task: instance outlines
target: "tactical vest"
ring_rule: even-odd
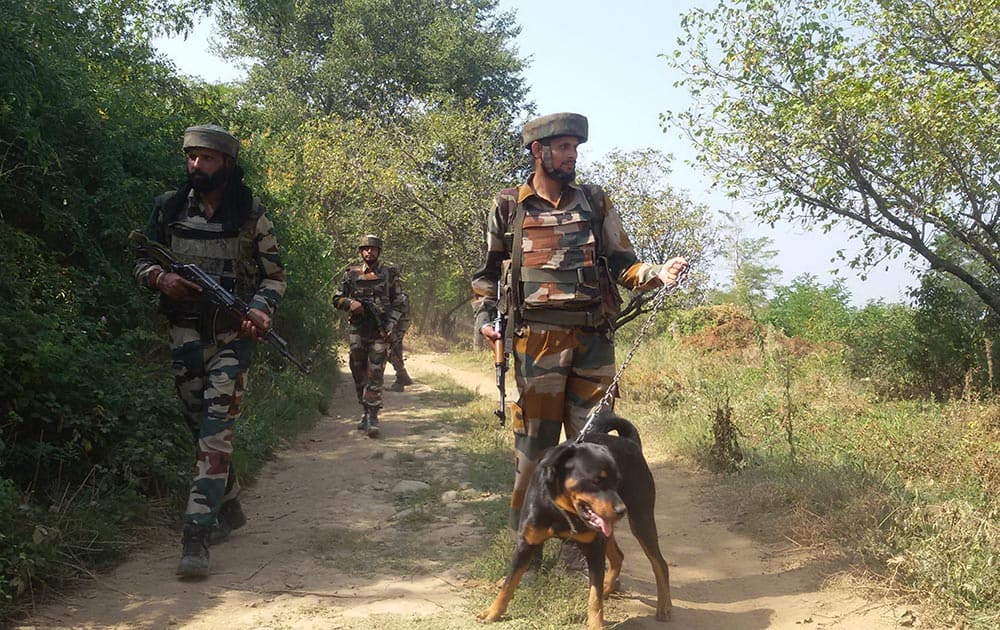
[[[198,222],[188,217],[186,200],[181,206],[181,210],[171,217],[165,216],[164,204],[176,193],[166,193],[155,200],[158,210],[166,245],[172,250],[180,262],[196,264],[226,289],[246,302],[251,301],[260,283],[262,274],[257,258],[256,243],[256,223],[264,209],[255,197],[248,220],[240,226],[232,226],[218,222]],[[164,303],[168,315],[215,315],[214,308],[202,301]]]
[[[375,305],[385,325],[385,318],[391,306],[390,288],[396,280],[397,269],[393,265],[381,264],[376,272],[366,272],[364,264],[355,264],[348,267],[348,273],[350,278],[351,290],[350,297],[359,300],[371,301]]]
[[[505,263],[502,284],[505,298],[499,308],[514,312],[515,321],[537,322],[568,326],[601,327],[613,321],[620,309],[620,300],[603,255],[600,240],[605,212],[603,193],[596,204],[593,200],[601,190],[597,188],[584,185],[580,203],[570,208],[557,211],[547,208],[534,208],[516,202],[517,188],[501,191],[501,198],[507,205],[508,232],[505,236],[510,257]]]

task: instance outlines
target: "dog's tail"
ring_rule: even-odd
[[[641,447],[641,442],[637,428],[629,421],[611,412],[602,412],[595,417],[591,430],[597,432],[606,434],[615,431],[618,435],[621,438],[633,441]]]

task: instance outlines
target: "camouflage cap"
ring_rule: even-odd
[[[531,120],[525,124],[522,133],[523,146],[528,149],[533,141],[559,136],[568,135],[578,137],[581,143],[586,142],[588,137],[588,122],[586,117],[580,114],[564,112],[552,114]]]
[[[358,248],[367,247],[373,247],[382,250],[382,239],[377,236],[372,234],[368,234],[360,238],[358,244]]]
[[[221,126],[213,124],[190,126],[184,131],[183,145],[184,149],[199,147],[217,150],[234,158],[238,157],[240,146],[240,141]]]

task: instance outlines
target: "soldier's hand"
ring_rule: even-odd
[[[675,286],[679,277],[689,266],[687,261],[682,257],[676,257],[667,261],[658,275],[659,278],[664,285],[670,287]]]
[[[251,307],[241,325],[240,335],[246,337],[251,337],[260,342],[265,341],[267,333],[271,326],[272,322],[270,316],[265,312]]]
[[[355,300],[351,300],[349,306],[349,310],[352,315],[359,315],[364,311],[364,306],[362,302]]]
[[[170,299],[178,301],[189,301],[197,299],[203,291],[201,287],[195,283],[190,281],[175,273],[165,271],[160,273],[155,282],[156,288]]]
[[[501,339],[501,335],[495,330],[492,324],[486,324],[480,328],[480,334],[491,343],[497,340]]]

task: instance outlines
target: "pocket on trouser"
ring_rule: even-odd
[[[518,403],[513,402],[509,403],[512,429],[514,434],[523,436],[528,434],[524,419],[523,411],[521,405]]]

